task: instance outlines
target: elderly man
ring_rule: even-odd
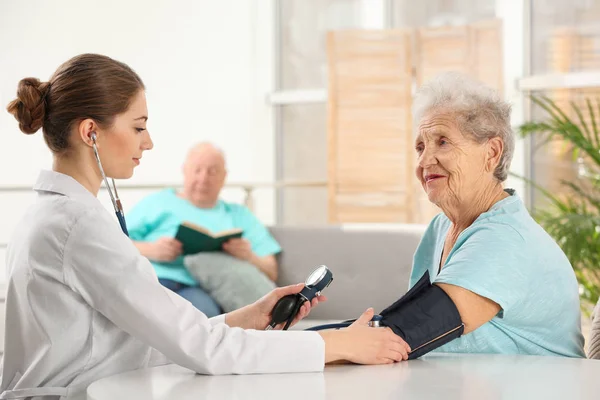
[[[173,189],[167,189],[149,196],[136,205],[127,215],[130,236],[141,253],[150,260],[162,285],[177,293],[188,300],[209,317],[221,314],[221,308],[199,284],[186,269],[181,254],[183,245],[174,238],[180,222],[188,221],[204,227],[213,232],[217,232],[235,228],[241,228],[244,236],[240,239],[232,239],[224,244],[223,250],[232,256],[251,263],[273,281],[277,279],[278,267],[275,255],[282,250],[268,231],[246,207],[218,199],[227,175],[225,158],[222,152],[209,143],[202,143],[193,147],[189,152],[183,166],[184,186],[182,191],[178,192]]]

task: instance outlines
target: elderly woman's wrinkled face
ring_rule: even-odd
[[[486,161],[486,146],[478,143],[461,133],[452,115],[432,112],[423,116],[420,122],[418,135],[415,144],[418,160],[416,174],[428,196],[431,202],[443,208],[447,205],[461,203],[481,182],[485,177],[489,178],[484,169]]]

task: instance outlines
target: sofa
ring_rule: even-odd
[[[370,306],[378,313],[396,300],[407,291],[413,256],[426,227],[422,225],[344,225],[342,226],[298,227],[275,226],[270,229],[272,234],[284,250],[279,254],[280,273],[277,285],[283,286],[303,282],[313,269],[320,265],[327,265],[333,273],[333,283],[322,293],[327,296],[328,301],[314,309],[306,320],[297,325],[296,329],[328,322],[356,318]]]
[[[377,313],[393,302],[407,290],[413,255],[425,229],[424,225],[356,225],[308,227],[275,226],[269,229],[284,250],[279,255],[280,271],[278,285],[282,286],[303,282],[314,268],[320,265],[327,265],[333,273],[334,281],[323,293],[328,297],[328,301],[314,309],[307,319],[296,325],[293,329],[301,329],[323,323],[347,319],[356,318],[369,307],[373,307]],[[4,339],[5,288],[0,285],[0,354],[3,350]]]

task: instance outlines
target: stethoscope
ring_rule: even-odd
[[[121,228],[125,235],[129,237],[124,214],[121,202],[119,198],[114,179],[111,178],[114,190],[114,196],[113,194],[103,169],[96,144],[96,135],[93,131],[90,136],[93,142],[92,144],[96,160],[103,179],[109,193],[115,212],[117,218]]]

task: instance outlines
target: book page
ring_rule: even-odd
[[[243,231],[242,229],[238,228],[233,228],[233,229],[222,231],[215,235],[214,237],[220,237],[229,235],[233,234],[242,233]]]
[[[207,229],[203,227],[188,221],[185,221],[180,224],[182,225],[200,232],[212,237],[215,237],[215,234]]]

